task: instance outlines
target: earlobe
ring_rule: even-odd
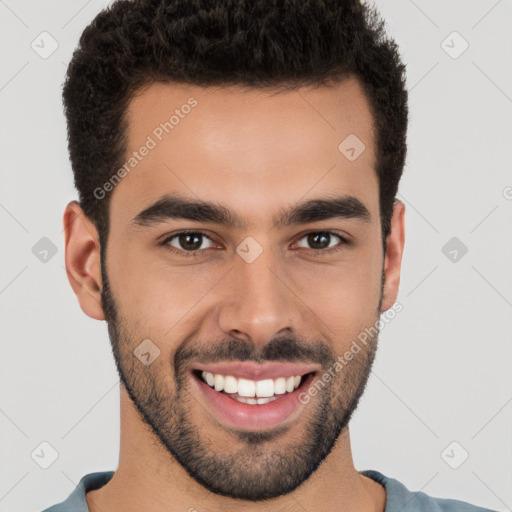
[[[393,306],[398,296],[401,268],[401,263],[404,249],[405,239],[405,206],[401,201],[397,200],[395,202],[393,214],[391,221],[391,229],[386,242],[386,254],[384,264],[385,283],[383,293],[381,312],[384,312]]]
[[[102,287],[101,274],[100,247],[97,230],[92,221],[85,215],[78,202],[72,201],[66,207],[63,218],[65,238],[65,261],[67,276],[72,288],[78,299],[81,309],[90,317],[99,320],[106,319],[101,305],[101,291]]]

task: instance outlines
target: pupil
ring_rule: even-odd
[[[184,249],[196,250],[197,249],[201,246],[201,241],[202,235],[190,234],[184,234],[180,235],[180,243]],[[194,243],[190,242],[191,239],[195,239],[197,241]]]
[[[326,233],[317,233],[315,234],[310,234],[308,237],[308,242],[312,248],[317,249],[321,249],[329,246],[329,239],[330,235]],[[323,239],[320,241],[318,240]]]

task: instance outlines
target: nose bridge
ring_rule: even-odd
[[[265,344],[280,331],[287,328],[295,331],[298,318],[298,306],[291,293],[285,284],[287,278],[284,274],[280,277],[280,265],[272,250],[265,249],[253,261],[243,256],[235,257],[233,262],[234,268],[230,274],[229,283],[225,286],[221,301],[219,317],[219,327],[230,336],[238,336],[242,333],[256,344]],[[245,247],[241,244],[239,251]]]

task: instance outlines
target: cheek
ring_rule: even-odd
[[[359,252],[356,260],[346,261],[331,265],[303,266],[301,270],[297,271],[294,281],[297,289],[301,290],[298,294],[321,321],[318,327],[327,328],[326,335],[333,340],[343,343],[356,337],[361,332],[376,321],[378,314],[378,308],[381,291],[381,262],[367,253]]]
[[[109,263],[109,280],[121,314],[134,333],[159,340],[169,337],[183,329],[196,312],[201,310],[200,302],[214,287],[219,278],[218,272],[207,266],[173,267],[163,259],[152,257],[142,250],[133,249],[125,258],[120,258],[112,251]]]

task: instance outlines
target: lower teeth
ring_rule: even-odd
[[[254,405],[258,404],[259,405],[268,403],[273,401],[277,399],[275,396],[271,397],[252,398],[248,398],[237,396],[232,396],[230,397],[239,402]]]

